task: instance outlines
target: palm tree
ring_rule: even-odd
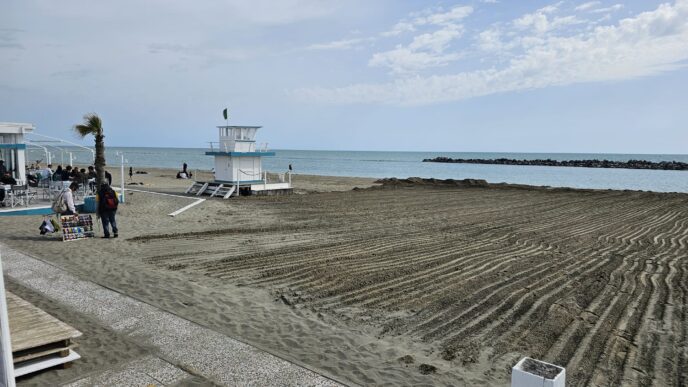
[[[105,182],[105,167],[106,163],[105,158],[105,149],[102,122],[99,116],[94,113],[89,113],[83,116],[84,122],[85,123],[76,125],[73,128],[77,134],[83,138],[89,135],[93,135],[95,140],[95,159],[94,164],[97,176],[96,179],[97,189],[100,190],[101,184]]]

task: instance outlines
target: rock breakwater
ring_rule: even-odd
[[[563,161],[548,159],[523,160],[502,158],[494,159],[456,159],[445,157],[437,157],[430,159],[424,159],[423,162],[457,163],[478,164],[513,165],[538,166],[577,167],[598,168],[613,168],[636,169],[669,170],[688,170],[688,163],[673,161],[668,161],[654,162],[643,160],[633,160],[623,161],[601,160],[594,159],[588,160],[567,160]]]

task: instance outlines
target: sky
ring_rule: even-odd
[[[225,125],[221,110],[229,107],[230,125],[259,125],[258,139],[276,149],[614,153],[688,154],[688,1],[534,1],[480,0],[467,1],[371,0],[218,0],[196,1],[160,0],[4,0],[0,5],[0,121],[33,123],[39,133],[78,141],[70,128],[87,113],[96,112],[103,120],[108,146],[202,147],[217,139],[216,125]]]

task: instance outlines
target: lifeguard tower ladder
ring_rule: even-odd
[[[257,130],[261,128],[260,126],[218,126],[219,132],[219,142],[215,143],[211,142],[210,151],[204,153],[214,157],[215,178],[213,182],[194,182],[187,191],[188,194],[217,196],[227,199],[234,194],[239,195],[248,193],[253,194],[269,194],[276,191],[291,191],[291,176],[288,182],[282,181],[275,183],[268,183],[267,172],[262,169],[262,156],[274,156],[275,152],[267,151],[267,143],[258,148],[255,139]]]

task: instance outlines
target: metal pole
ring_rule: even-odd
[[[125,204],[125,185],[124,180],[125,182],[124,175],[124,167],[125,169],[124,162],[124,156],[122,152],[121,157],[121,202]]]
[[[2,358],[0,364],[0,386],[7,387],[15,387],[14,369],[11,345],[11,341],[8,316],[4,282],[4,275],[2,269],[1,256],[0,259],[0,339],[2,348],[0,353]]]
[[[72,166],[73,166],[73,156],[72,152],[68,152],[69,154],[69,165]]]

